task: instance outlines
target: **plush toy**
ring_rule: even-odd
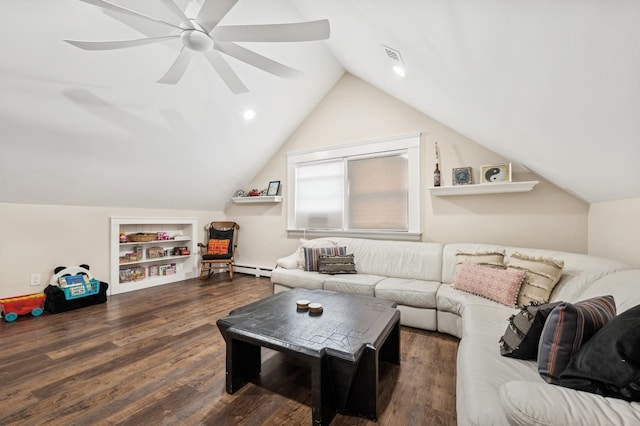
[[[96,304],[107,302],[107,295],[108,283],[95,280],[89,269],[89,265],[81,264],[82,265],[69,267],[63,266],[56,267],[48,285],[44,292],[46,294],[45,309],[51,313],[58,313]],[[67,289],[61,288],[60,285],[61,281],[66,283],[73,282],[88,283],[86,288],[82,288],[83,292],[74,294]],[[97,291],[86,291],[87,287]],[[96,285],[97,287],[88,287],[91,285]],[[77,277],[86,277],[81,280]]]

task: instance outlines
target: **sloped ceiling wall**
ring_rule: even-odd
[[[333,29],[327,42],[251,45],[252,49],[305,72],[301,80],[282,80],[231,59],[230,63],[252,92],[233,96],[204,61],[194,60],[177,86],[155,84],[173,61],[180,46],[171,43],[107,52],[85,52],[63,43],[62,39],[105,40],[140,38],[140,34],[94,7],[75,0],[4,0],[0,6],[0,36],[2,40],[0,75],[0,202],[221,210],[235,189],[244,187],[340,77],[345,70],[507,158],[526,167],[589,202],[640,197],[640,142],[640,58],[638,54],[640,2],[624,0],[539,1],[469,0],[240,0],[223,22],[229,24],[273,23],[328,18]],[[403,80],[393,74],[382,44],[400,51],[407,73]],[[195,11],[202,0],[177,0],[182,8]],[[247,123],[241,116],[248,107],[256,111],[256,117]]]

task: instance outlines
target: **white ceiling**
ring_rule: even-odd
[[[340,77],[345,70],[591,203],[640,196],[640,51],[640,2],[632,0],[393,0],[240,0],[222,23],[227,24],[277,23],[329,18],[332,38],[324,42],[252,44],[251,49],[305,72],[300,80],[283,80],[229,58],[229,62],[251,92],[233,96],[204,60],[193,61],[182,80],[175,87],[154,83],[167,71],[179,49],[179,42],[102,52],[85,52],[61,40],[114,40],[141,37],[138,33],[92,6],[75,0],[3,0],[0,6],[0,181],[0,202],[221,210],[235,189],[244,187]],[[408,72],[403,80],[394,75],[381,44],[400,50]],[[256,118],[248,122],[241,117],[247,107],[256,110]],[[179,0],[180,6],[197,10],[193,1]],[[121,4],[142,5],[142,0],[119,0]]]

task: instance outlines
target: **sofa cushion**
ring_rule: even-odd
[[[501,354],[504,356],[521,359],[535,360],[537,358],[539,342],[546,319],[551,312],[560,302],[554,302],[549,304],[537,305],[531,304],[522,308],[518,313],[510,317],[508,325],[504,334],[499,341]]]
[[[462,317],[462,338],[474,334],[478,334],[486,336],[492,342],[497,342],[504,331],[505,325],[508,321],[508,318],[514,314],[515,309],[496,303],[488,305],[471,304],[465,307],[464,313]]]
[[[634,269],[615,272],[598,279],[588,286],[580,296],[581,300],[594,297],[604,294],[611,294],[614,298],[616,302],[616,310],[618,314],[640,304],[640,269]]]
[[[529,256],[516,252],[509,257],[507,261],[507,265],[512,268],[520,269],[526,272],[526,279],[521,288],[518,298],[518,305],[523,306],[533,302],[540,304],[548,303],[552,292],[555,286],[561,278],[564,261],[551,258]]]
[[[593,335],[616,315],[615,303],[613,296],[604,296],[585,300],[574,304],[566,302],[561,303],[553,309],[546,321],[540,338],[538,354],[538,370],[541,377],[550,383],[559,384],[559,376],[566,368],[572,356],[577,353],[581,345],[588,341]]]
[[[412,280],[397,278],[385,278],[376,284],[375,289],[375,297],[393,301],[401,305],[432,309],[436,309],[436,294],[440,283],[432,281]]]
[[[640,401],[640,304],[613,318],[589,340],[583,345],[560,376],[560,384],[567,387],[611,397],[624,399],[630,401]]]
[[[307,271],[318,271],[319,261],[319,257],[322,255],[328,255],[332,256],[339,255],[346,255],[346,247],[335,247],[303,247],[305,257],[304,270]]]
[[[502,357],[497,349],[495,339],[489,339],[486,335],[472,334],[464,337],[460,342],[457,356],[456,389],[457,411],[465,413],[466,421],[458,419],[459,424],[480,425],[508,425],[505,413],[501,409],[500,386],[504,383],[514,380],[521,380],[540,381],[534,362]]]
[[[466,308],[467,307],[473,304],[496,306],[504,306],[497,303],[486,298],[456,289],[450,284],[441,284],[436,295],[436,304],[438,311],[449,312],[461,316]]]
[[[510,425],[530,426],[535,425],[635,425],[640,424],[640,403],[630,403],[617,399],[607,398],[597,395],[557,386],[551,386],[546,383],[521,380],[507,381],[500,386],[500,398],[502,407]]]
[[[323,289],[323,285],[326,275],[323,275],[316,272],[310,272],[297,269],[274,268],[271,273],[271,279],[273,283],[280,284],[287,287],[292,288]]]
[[[375,293],[375,285],[385,278],[381,276],[363,274],[357,273],[359,274],[337,275],[325,275],[324,288],[325,290],[336,291],[344,293],[365,295],[374,297]]]
[[[334,237],[330,238],[338,245],[347,247],[347,253],[354,253],[358,273],[387,277],[424,280],[425,281],[441,281],[442,251],[442,245],[437,243],[398,241],[375,240],[340,237]]]
[[[484,297],[510,307],[515,307],[519,291],[525,276],[525,272],[517,269],[498,269],[494,267],[483,266],[478,264],[464,263],[458,265],[457,274],[453,286],[456,289],[464,291]]]

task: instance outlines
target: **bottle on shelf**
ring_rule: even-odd
[[[436,187],[440,187],[441,185],[441,174],[439,169],[439,165],[437,162],[435,168],[433,175],[434,183],[433,181],[433,186]]]
[[[441,173],[439,167],[439,151],[437,142],[435,142],[435,169],[433,175],[433,186],[436,187],[440,187],[441,185]]]

